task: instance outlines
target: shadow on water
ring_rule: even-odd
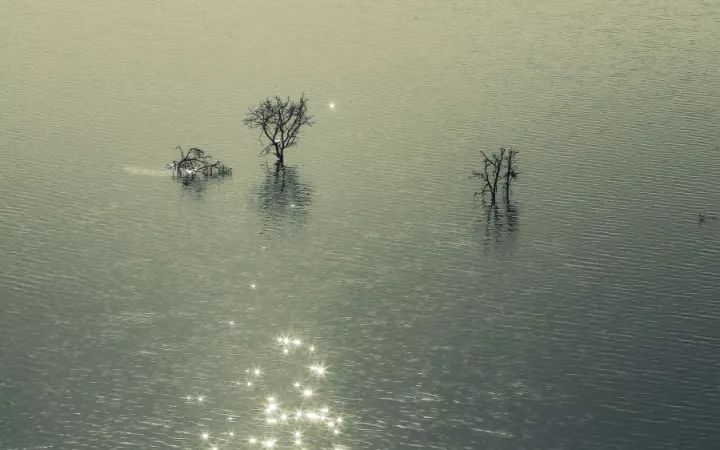
[[[202,198],[205,192],[208,188],[217,186],[225,181],[224,180],[215,178],[212,179],[199,177],[194,179],[176,178],[175,179],[182,188],[182,194],[190,196],[191,198],[198,199]]]
[[[307,217],[312,196],[312,191],[309,185],[301,181],[296,167],[268,165],[265,168],[264,178],[257,190],[258,209],[262,220],[269,226],[276,227],[285,224],[303,225]]]
[[[496,205],[491,205],[483,202],[482,208],[484,213],[484,217],[476,222],[477,229],[477,233],[483,235],[485,243],[498,242],[506,242],[513,241],[516,237],[519,231],[519,209],[516,202],[501,202]]]

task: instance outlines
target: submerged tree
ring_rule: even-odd
[[[503,182],[505,190],[505,201],[509,202],[511,182],[518,177],[516,157],[518,151],[511,149],[500,148],[499,152],[494,153],[489,156],[484,152],[480,151],[483,157],[483,167],[482,171],[472,171],[473,176],[482,180],[484,184],[483,188],[480,192],[476,192],[476,195],[482,195],[489,194],[491,205],[495,205],[498,191],[499,183]]]
[[[199,175],[209,178],[217,178],[232,175],[232,169],[226,166],[219,160],[214,161],[212,156],[199,148],[190,148],[186,153],[179,145],[177,149],[180,153],[180,160],[167,164],[167,168],[173,170],[173,175],[185,182],[189,182],[195,179]]]
[[[307,104],[308,99],[303,94],[297,102],[276,96],[272,99],[267,98],[257,106],[250,108],[243,122],[251,129],[261,128],[259,139],[264,146],[261,154],[268,154],[272,152],[276,157],[278,166],[284,165],[284,150],[296,146],[302,127],[313,125],[312,116],[308,115]]]
[[[509,201],[510,187],[511,181],[516,179],[518,175],[517,167],[517,163],[515,159],[518,151],[509,148],[506,158],[506,170],[504,180],[505,178],[505,189],[506,201]]]

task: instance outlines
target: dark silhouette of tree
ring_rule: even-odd
[[[260,154],[268,154],[272,152],[276,156],[278,165],[283,166],[285,150],[296,145],[302,128],[313,124],[312,117],[308,113],[307,104],[308,100],[303,94],[297,102],[277,96],[271,99],[267,98],[258,105],[250,108],[243,122],[251,129],[259,128],[261,131],[259,137],[260,142],[265,145]]]
[[[481,195],[484,199],[485,193],[489,195],[491,205],[496,205],[496,202],[499,183],[503,182],[505,190],[505,199],[508,204],[510,200],[510,190],[512,180],[516,179],[518,175],[516,157],[518,151],[511,149],[500,148],[499,152],[494,153],[489,156],[484,152],[480,151],[483,157],[483,167],[482,171],[472,171],[473,177],[481,179],[483,183],[483,187],[481,191],[474,194]]]
[[[197,176],[202,176],[206,178],[217,178],[232,175],[232,169],[226,166],[219,160],[214,161],[212,156],[199,148],[190,148],[186,153],[179,145],[177,149],[180,153],[180,161],[174,160],[171,164],[167,164],[167,168],[173,170],[173,176],[183,181],[183,183],[188,183],[196,179]]]
[[[505,159],[506,172],[504,177],[505,183],[505,197],[506,203],[509,203],[510,187],[511,181],[516,179],[518,175],[517,164],[515,158],[518,152],[512,149],[509,149]]]

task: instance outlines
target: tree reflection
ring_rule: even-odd
[[[205,191],[210,186],[217,186],[225,181],[221,179],[198,179],[192,180],[178,177],[176,179],[182,187],[182,192],[196,199],[201,199]]]
[[[519,229],[519,210],[516,203],[506,202],[500,205],[487,204],[483,201],[483,208],[485,212],[484,231],[485,241],[499,241],[508,240],[515,237]]]
[[[297,168],[289,166],[276,165],[266,167],[263,181],[257,190],[259,199],[258,208],[261,214],[267,221],[277,225],[279,222],[286,221],[293,223],[300,224],[304,222],[311,202],[312,192],[310,186],[300,181]]]

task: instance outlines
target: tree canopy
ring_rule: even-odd
[[[303,94],[298,101],[293,101],[288,97],[284,99],[278,96],[267,98],[258,105],[250,108],[243,122],[251,129],[260,128],[259,140],[264,146],[260,154],[267,154],[272,153],[276,156],[278,165],[284,165],[284,151],[288,148],[296,146],[303,126],[309,126],[313,125],[312,116],[308,115],[307,99]]]

